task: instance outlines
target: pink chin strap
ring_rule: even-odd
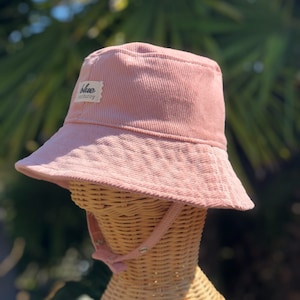
[[[124,255],[118,255],[112,252],[105,242],[105,239],[95,217],[91,212],[87,212],[87,220],[89,232],[95,251],[92,256],[94,259],[103,261],[110,268],[113,273],[119,273],[125,271],[127,267],[125,261],[137,258],[145,254],[150,250],[160,241],[162,237],[168,230],[176,218],[182,210],[185,204],[176,203],[174,202],[168,210],[158,225],[154,229],[150,236],[140,245],[135,249],[128,253]]]

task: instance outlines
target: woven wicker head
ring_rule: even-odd
[[[126,271],[113,275],[102,300],[137,299],[159,299],[163,300],[200,299],[224,299],[216,290],[197,265],[200,241],[207,211],[189,206],[184,206],[181,212],[159,242],[147,253],[136,259],[126,261],[127,267]],[[73,201],[81,208],[94,215],[102,232],[108,246],[115,254],[124,255],[140,245],[152,232],[171,206],[172,202],[147,197],[119,190],[88,183],[75,181],[70,183],[70,189]]]

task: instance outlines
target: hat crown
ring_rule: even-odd
[[[78,80],[74,89],[70,106],[65,123],[84,123],[121,128],[148,134],[177,140],[202,143],[226,149],[226,139],[224,134],[225,112],[221,71],[216,62],[205,57],[195,55],[187,52],[141,43],[132,43],[119,46],[114,46],[95,51],[86,58],[82,66]]]
[[[105,48],[94,52],[87,57],[82,66],[78,80],[74,89],[68,113],[63,126],[42,146],[28,157],[16,163],[16,169],[29,176],[53,182],[68,189],[70,180],[89,182],[156,198],[178,202],[202,208],[231,208],[245,210],[252,208],[253,204],[235,173],[228,159],[224,130],[225,116],[221,71],[217,63],[209,59],[186,52],[140,43],[132,43]]]

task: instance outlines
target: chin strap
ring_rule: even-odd
[[[171,226],[174,221],[179,214],[182,210],[185,204],[176,203],[174,202],[168,210],[162,219],[159,223],[154,229],[150,236],[140,245],[135,249],[128,253],[124,255],[118,255],[112,252],[106,243],[104,237],[95,217],[91,212],[87,212],[87,219],[88,227],[91,239],[95,249],[95,251],[92,256],[95,260],[100,260],[107,264],[113,273],[117,273],[122,272],[126,270],[127,266],[124,262],[128,260],[135,259],[149,252],[161,239]]]

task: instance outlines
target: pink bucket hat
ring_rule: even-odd
[[[225,114],[221,72],[217,63],[210,59],[186,52],[142,43],[131,43],[104,48],[90,54],[83,63],[78,80],[74,89],[68,113],[63,126],[41,147],[29,156],[15,163],[17,170],[31,177],[52,182],[68,189],[69,180],[79,180],[113,187],[146,195],[203,208],[229,208],[241,210],[251,209],[253,204],[233,170],[226,151],[226,138],[224,134]]]

